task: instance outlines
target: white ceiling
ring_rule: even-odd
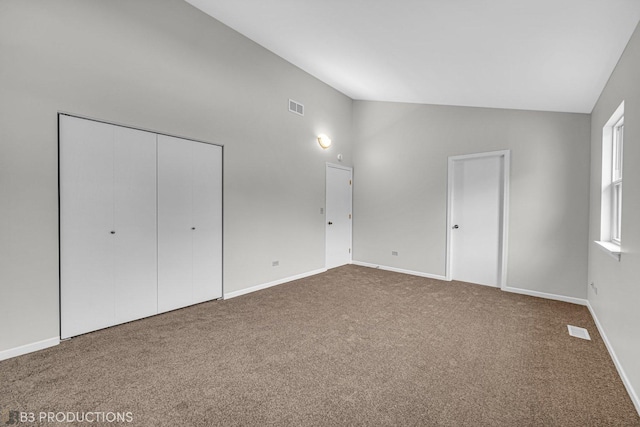
[[[640,18],[640,0],[287,0],[185,0],[191,4],[326,83],[354,99],[469,106],[590,113]]]

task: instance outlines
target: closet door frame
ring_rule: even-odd
[[[80,119],[89,120],[100,123],[141,131],[153,133],[158,136],[162,135],[220,147],[221,149],[221,187],[220,191],[221,203],[221,222],[220,226],[221,244],[221,295],[219,300],[224,299],[225,274],[224,267],[224,157],[224,145],[182,136],[124,124],[98,119],[84,115],[71,112],[62,111],[58,111],[57,116],[57,149],[58,171],[57,180],[58,192],[58,307],[59,333],[62,337],[62,277],[61,273],[62,267],[62,258],[61,254],[62,244],[62,219],[61,214],[62,210],[61,185],[61,116],[67,116]],[[156,230],[158,224],[156,215]],[[156,164],[156,174],[157,172],[157,162]],[[161,313],[157,310],[157,314]]]

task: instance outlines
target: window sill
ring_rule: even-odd
[[[618,245],[609,241],[594,241],[598,246],[600,248],[610,256],[620,262],[621,256],[621,247]]]

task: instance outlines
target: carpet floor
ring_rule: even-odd
[[[80,336],[48,349],[0,362],[2,426],[19,410],[39,416],[50,411],[68,423],[83,412],[128,413],[128,422],[102,423],[108,425],[173,426],[253,426],[274,425],[297,426],[392,425],[439,426],[640,426],[640,420],[586,307],[508,293],[492,288],[458,282],[445,282],[350,265],[321,274],[229,300],[206,303]],[[591,341],[568,336],[567,324],[587,328]],[[40,425],[62,425],[45,421]]]

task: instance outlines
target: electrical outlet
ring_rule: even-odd
[[[275,267],[279,266],[279,261],[273,261],[272,264],[273,267]]]
[[[592,288],[596,296],[598,293],[597,286],[596,288],[594,282],[591,282],[590,285]]]
[[[393,251],[391,252],[392,256],[398,256],[398,252],[397,251]]]
[[[324,214],[324,208],[321,207],[320,210],[320,214]]]

